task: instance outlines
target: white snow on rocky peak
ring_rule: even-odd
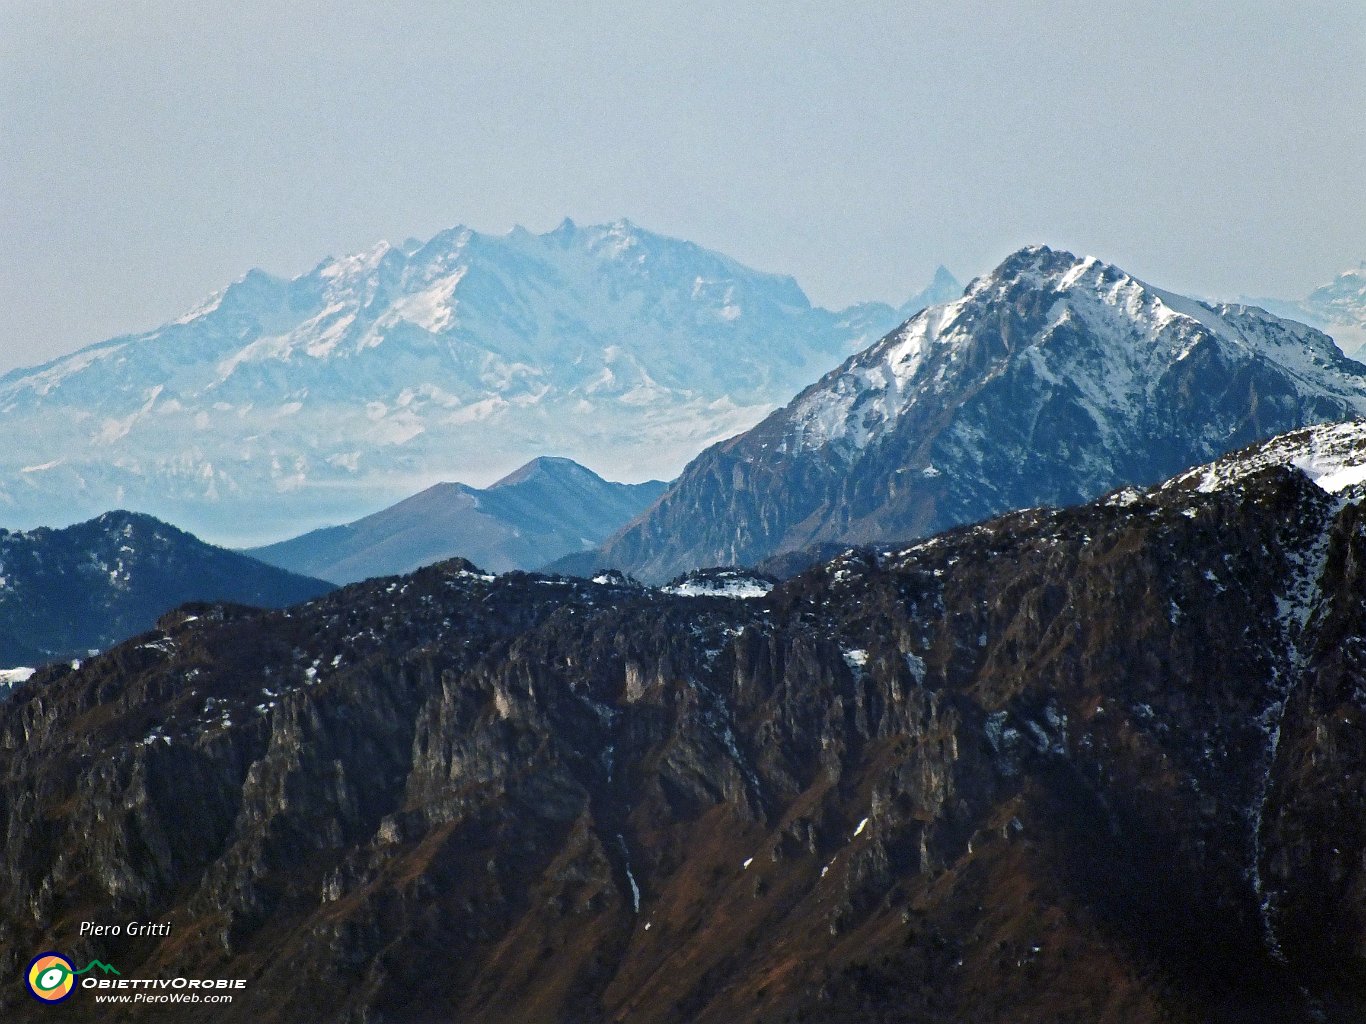
[[[1164,489],[1192,488],[1205,493],[1226,489],[1255,474],[1273,466],[1292,467],[1301,471],[1327,493],[1338,494],[1366,482],[1366,421],[1357,420],[1318,425],[1291,432],[1183,473],[1163,485]]]
[[[786,444],[798,449],[826,449],[852,458],[882,437],[912,403],[962,387],[968,363],[980,382],[1023,366],[1043,383],[1080,392],[1090,417],[1103,431],[1123,429],[1147,403],[1169,367],[1188,359],[1264,360],[1279,367],[1303,394],[1337,396],[1366,415],[1366,398],[1359,375],[1343,372],[1343,358],[1329,337],[1303,324],[1279,318],[1253,305],[1204,303],[1154,287],[1097,258],[1030,246],[1008,257],[995,272],[972,281],[961,299],[924,309],[894,334],[850,360],[800,397],[791,411]],[[984,349],[983,342],[1001,309],[1022,307],[1037,323],[1022,337],[998,332]],[[1102,344],[1073,344],[1080,334],[1099,338]]]
[[[792,278],[755,271],[693,244],[653,234],[625,221],[585,228],[568,221],[542,235],[518,228],[501,237],[453,227],[423,243],[379,244],[361,253],[325,261],[291,281],[254,270],[189,313],[154,331],[104,342],[35,368],[0,377],[0,420],[15,443],[0,454],[0,523],[9,526],[56,525],[119,505],[146,510],[225,543],[261,542],[369,513],[441,479],[484,483],[539,455],[566,455],[631,480],[671,476],[704,445],[748,427],[815,377],[899,324],[911,311],[871,302],[837,312],[813,307]],[[943,299],[942,274],[927,299]]]

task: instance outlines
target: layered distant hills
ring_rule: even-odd
[[[125,512],[110,512],[90,521],[59,529],[41,528],[26,532],[0,531],[0,666],[39,665],[57,658],[80,658],[151,628],[162,614],[190,601],[225,601],[262,607],[281,607],[317,597],[333,589],[327,582],[294,574],[209,544],[149,516]]]
[[[835,312],[813,306],[792,278],[758,272],[691,243],[654,235],[625,221],[585,228],[566,221],[554,231],[493,236],[455,227],[432,238],[325,261],[292,281],[253,271],[180,319],[144,334],[118,338],[0,379],[0,428],[21,442],[0,451],[0,521],[12,526],[54,525],[116,507],[139,508],[216,540],[245,546],[358,517],[441,480],[494,479],[537,455],[564,455],[633,479],[669,476],[707,444],[750,426],[805,385],[924,306],[951,298],[960,288],[942,268],[929,289],[899,308],[872,302]]]
[[[626,485],[607,481],[569,459],[541,457],[484,490],[457,483],[440,483],[395,505],[350,524],[317,530],[293,539],[245,552],[267,563],[337,583],[349,583],[369,577],[405,573],[427,564],[460,555],[494,572],[538,568],[566,554],[593,548],[648,507],[667,487],[662,481]]]
[[[657,582],[698,566],[758,563],[767,558],[822,543],[851,544],[911,539],[1020,507],[1075,505],[1123,484],[1148,484],[1253,441],[1297,427],[1366,414],[1366,367],[1349,359],[1321,332],[1250,306],[1205,303],[1155,288],[1102,261],[1037,246],[1018,251],[952,302],[930,307],[811,386],[749,431],[713,446],[696,458],[652,509],[593,554],[566,558],[556,568],[584,573],[608,566]]]
[[[658,1024],[1085,1021],[1089,1024],[1334,1023],[1366,1020],[1361,951],[1366,947],[1366,695],[1366,425],[1301,430],[1148,489],[1127,488],[1080,508],[1022,511],[912,545],[854,550],[782,584],[705,573],[664,593],[607,574],[594,581],[521,574],[492,577],[461,561],[347,588],[285,613],[208,606],[80,666],[41,671],[0,707],[0,971],[13,978],[43,948],[116,963],[125,976],[248,977],[232,1002],[178,1021],[649,1021]],[[1225,323],[1278,338],[1259,312],[1205,310],[1211,334],[1177,321],[1194,310],[1167,315],[1194,360],[1224,359]],[[80,935],[80,922],[112,914],[171,923],[171,935],[130,941]],[[47,1021],[52,1013],[14,984],[0,986],[0,1018]],[[1104,291],[1144,309],[1146,289],[1078,260],[1075,273],[1110,280]],[[824,437],[858,439],[845,416],[828,417]],[[1240,379],[1269,402],[1285,397],[1251,373]],[[1054,295],[1045,318],[1081,315]],[[1029,317],[1032,289],[1003,306]],[[1052,341],[1077,355],[1079,328]],[[865,360],[845,374],[904,364]]]

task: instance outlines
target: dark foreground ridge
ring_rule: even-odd
[[[1364,833],[1366,509],[1275,459],[1240,457],[1223,470],[1070,510],[1021,512],[906,548],[848,553],[752,599],[671,595],[610,576],[597,583],[514,573],[494,579],[459,561],[348,588],[285,612],[197,606],[77,670],[40,673],[0,709],[0,974],[13,980],[42,949],[116,964],[125,976],[244,977],[250,982],[230,1006],[158,1008],[158,1020],[411,1022],[1119,1022],[1348,1021],[1366,1018]],[[146,1011],[100,1017],[88,992],[45,1008],[10,983],[0,988],[3,1020],[145,1019]],[[80,921],[169,920],[167,938],[79,939]]]

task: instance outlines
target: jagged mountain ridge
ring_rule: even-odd
[[[634,485],[609,482],[569,459],[540,457],[483,490],[458,483],[441,483],[386,509],[346,525],[321,529],[269,546],[246,550],[246,554],[281,568],[341,584],[377,576],[402,574],[434,562],[461,556],[494,572],[535,569],[568,553],[593,548],[652,504],[668,485],[658,480]]]
[[[1366,640],[1366,472],[1366,424],[1309,430],[1147,490],[1129,488],[1079,509],[1022,511],[904,548],[853,551],[754,598],[677,597],[605,576],[602,583],[518,574],[490,578],[462,561],[349,588],[283,613],[198,608],[80,668],[40,673],[0,709],[0,962],[12,974],[39,948],[116,961],[129,976],[192,972],[251,980],[231,1005],[173,1010],[175,1020],[566,1021],[648,1020],[661,1023],[1083,1020],[1091,1024],[1203,1024],[1210,1021],[1346,1022],[1366,1015],[1366,806],[1363,801]],[[172,921],[171,937],[116,944],[75,934],[94,910]],[[0,993],[6,1019],[35,1020],[50,1012],[11,987]]]
[[[86,656],[148,629],[167,611],[188,601],[230,601],[253,606],[280,607],[315,597],[333,588],[326,582],[283,571],[238,553],[208,545],[189,534],[145,515],[116,511],[67,528],[12,532],[0,529],[0,666],[39,665],[54,659]]]
[[[453,227],[429,240],[329,260],[289,281],[255,270],[190,313],[152,332],[103,342],[36,368],[0,377],[0,423],[26,443],[0,456],[0,517],[12,525],[50,525],[116,505],[137,507],[224,543],[250,547],[329,523],[349,521],[441,480],[493,479],[532,457],[552,453],[603,465],[632,480],[668,476],[706,444],[751,425],[807,382],[915,311],[870,302],[838,312],[813,307],[793,278],[759,272],[693,244],[656,235],[624,221],[586,228],[568,222],[540,236],[519,228],[501,237]],[[940,301],[953,279],[941,271],[923,301]]]
[[[1099,260],[1035,246],[1016,252],[953,302],[927,309],[817,382],[751,430],[711,447],[691,463],[653,509],[592,555],[567,558],[555,567],[580,572],[611,566],[654,582],[706,564],[748,564],[821,543],[864,543],[914,538],[1015,508],[1074,504],[1126,483],[1150,484],[1233,448],[1300,426],[1366,414],[1366,366],[1347,359],[1323,333],[1248,306],[1206,304],[1154,288]]]

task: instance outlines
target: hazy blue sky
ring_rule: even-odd
[[[549,229],[567,214],[583,224],[625,216],[650,229],[692,239],[762,268],[790,272],[822,304],[906,297],[942,262],[964,278],[989,268],[1011,248],[1034,240],[1101,255],[1154,282],[1203,294],[1300,295],[1366,255],[1366,2],[1124,3],[734,3],[366,3],[0,0],[0,370],[172,318],[252,266],[294,275],[328,255],[463,223],[482,230]]]

